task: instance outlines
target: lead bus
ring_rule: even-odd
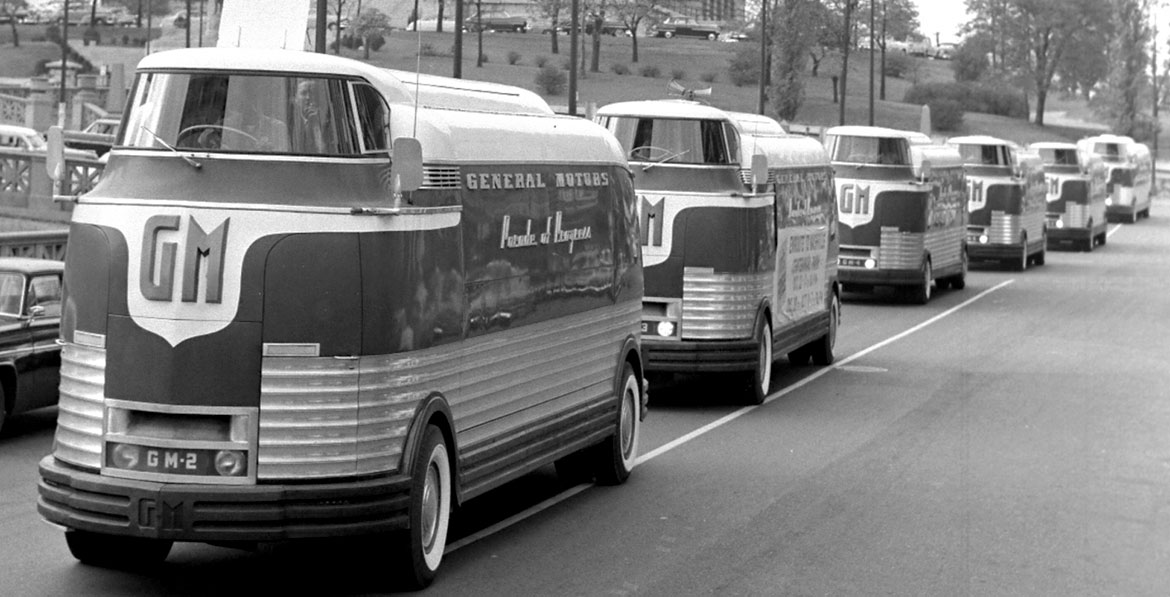
[[[1081,150],[1104,161],[1107,173],[1106,192],[1106,215],[1109,220],[1136,223],[1141,216],[1148,218],[1151,205],[1151,191],[1153,172],[1153,163],[1148,147],[1144,144],[1135,142],[1131,137],[1107,134],[1080,139],[1077,144]]]
[[[164,560],[175,540],[241,546],[295,539],[364,536],[400,553],[407,585],[426,586],[443,560],[451,508],[549,463],[569,460],[604,483],[622,483],[634,465],[645,399],[639,340],[642,282],[633,187],[626,160],[612,135],[590,121],[555,114],[535,94],[512,87],[393,72],[329,55],[275,50],[193,49],[154,53],[140,62],[118,139],[101,182],[74,207],[65,269],[60,407],[53,452],[41,461],[38,510],[47,521],[64,529],[69,549],[81,562],[106,566],[139,566]]]
[[[1033,153],[1024,151],[1005,140],[988,136],[979,135],[949,138],[947,143],[957,148],[965,165],[968,215],[967,252],[971,261],[999,261],[1018,271],[1024,271],[1030,263],[1044,265],[1047,251],[1046,224],[1047,214],[1045,173],[1039,158]]]
[[[793,364],[831,364],[840,312],[839,290],[836,277],[837,240],[831,169],[823,149],[811,138],[787,135],[777,121],[761,116],[730,112],[688,100],[655,100],[614,103],[599,109],[595,118],[616,136],[630,160],[639,201],[646,286],[642,319],[647,371],[667,374],[728,372],[743,376],[748,403],[759,404],[768,396],[775,354],[786,354]]]
[[[879,286],[891,286],[901,290],[914,302],[924,304],[930,301],[933,286],[961,289],[965,287],[967,264],[965,245],[966,213],[963,166],[956,148],[931,143],[922,133],[878,127],[847,125],[826,129],[825,140],[836,175],[836,194],[840,218],[840,280],[846,290],[863,291]]]
[[[1107,241],[1107,223],[1105,198],[1105,169],[1101,160],[1078,150],[1076,144],[1067,142],[1038,142],[1028,145],[1029,150],[1038,154],[1043,165],[1047,190],[1047,235],[1048,247],[1072,247],[1091,252],[1095,245],[1105,245]]]

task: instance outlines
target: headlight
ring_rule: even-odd
[[[1105,199],[1105,205],[1108,206],[1112,206],[1113,204],[1112,198],[1110,197]]]
[[[876,261],[872,258],[867,258],[864,263],[864,267],[867,269],[876,269]]]
[[[674,323],[667,321],[662,321],[657,324],[656,329],[659,336],[664,337],[669,337],[673,336],[675,329]]]
[[[989,237],[985,234],[981,234],[978,238],[979,243],[982,244],[987,244],[989,240]]]
[[[215,458],[215,470],[222,476],[240,476],[244,474],[246,470],[246,458],[243,452],[232,450],[221,450],[216,453]]]
[[[140,460],[140,447],[128,444],[116,444],[112,451],[112,463],[114,467],[121,469],[132,469],[136,468]]]
[[[1065,226],[1064,225],[1063,221],[1059,220],[1057,221],[1056,222],[1055,226],[1057,229],[1061,229]]]

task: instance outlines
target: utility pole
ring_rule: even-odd
[[[1158,26],[1157,17],[1161,2],[1156,2],[1151,8],[1153,24],[1152,49],[1153,54],[1152,63],[1152,71],[1153,105],[1152,109],[1153,121],[1153,131],[1152,154],[1153,167],[1151,173],[1151,188],[1156,193],[1157,185],[1158,138],[1160,130],[1159,111],[1160,97],[1158,75]]]
[[[875,39],[875,0],[870,0],[869,29],[869,86],[868,109],[868,122],[869,126],[874,126],[875,122],[875,52],[876,48]]]
[[[191,30],[193,25],[193,21],[191,17],[191,0],[185,0],[185,17],[186,21],[185,34],[185,48],[191,48]]]
[[[58,124],[64,131],[66,122],[66,82],[68,51],[69,2],[67,1],[63,3],[63,14],[61,30],[61,59],[58,116]]]
[[[455,35],[454,54],[453,77],[457,79],[462,79],[462,54],[463,38],[462,34],[464,15],[464,0],[455,0],[455,22],[454,27]],[[419,35],[419,30],[417,21],[416,20],[415,29],[416,35]]]
[[[327,14],[328,8],[326,0],[317,0],[315,36],[314,49],[315,53],[326,53],[326,44]]]
[[[576,99],[577,91],[577,69],[579,26],[579,0],[572,0],[571,5],[570,38],[571,45],[570,54],[570,60],[568,110],[570,115],[577,115]]]
[[[762,0],[760,11],[760,69],[757,112],[761,115],[765,115],[766,89],[766,82],[765,71],[768,67],[767,53],[768,41],[768,26],[767,9],[769,0]]]

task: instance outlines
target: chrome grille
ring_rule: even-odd
[[[926,233],[925,242],[925,247],[931,258],[932,268],[936,270],[945,267],[960,263],[962,258],[963,240],[967,231],[961,227],[949,227],[945,228],[932,230]]]
[[[770,272],[742,274],[713,273],[709,268],[684,268],[682,320],[680,335],[683,339],[696,340],[750,338],[752,334],[757,310],[762,298],[770,293],[774,275]]]
[[[424,166],[423,181],[420,189],[456,189],[461,188],[461,176],[459,167],[455,166]]]
[[[1091,214],[1091,206],[1066,202],[1065,207],[1065,213],[1060,218],[1064,223],[1065,227],[1072,228],[1083,228],[1087,227]]]
[[[1009,244],[1018,243],[1022,227],[1019,215],[1006,214],[1001,211],[993,211],[991,215],[991,224],[987,231],[989,244]]]
[[[54,456],[65,462],[96,470],[101,468],[106,353],[104,349],[67,343],[62,346],[61,358],[57,429],[56,430]]]
[[[915,270],[921,267],[923,254],[925,246],[925,237],[924,233],[901,232],[895,227],[882,227],[880,245],[878,249],[877,265],[879,269],[910,269]]]

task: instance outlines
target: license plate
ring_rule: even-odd
[[[158,474],[218,476],[214,466],[214,458],[215,450],[161,448],[146,446],[138,446],[137,457],[129,467],[124,464],[118,468]],[[114,465],[112,452],[113,444],[109,444],[107,450],[107,459],[110,465]]]

